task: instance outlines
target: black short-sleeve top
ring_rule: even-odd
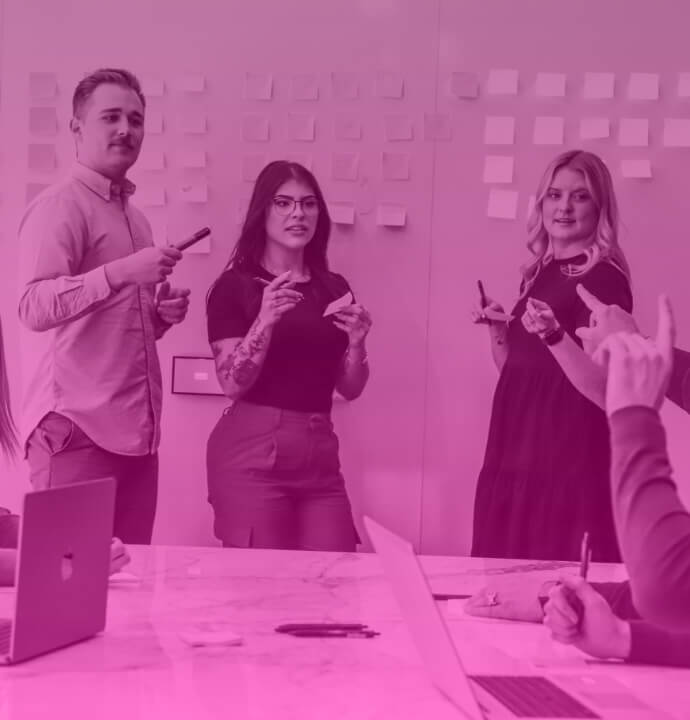
[[[346,280],[339,274],[329,273],[313,275],[311,280],[293,286],[305,297],[276,323],[262,368],[256,381],[241,398],[247,402],[303,412],[330,412],[333,394],[348,343],[347,335],[334,324],[332,315],[324,318],[323,314],[329,303],[351,290]],[[264,285],[254,278],[258,277],[271,281],[276,277],[261,267],[251,273],[232,267],[222,274],[210,291],[207,306],[207,326],[209,343],[224,339],[245,337],[256,318],[260,308]]]

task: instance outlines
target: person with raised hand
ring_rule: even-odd
[[[208,497],[214,512],[214,532],[224,546],[345,551],[355,551],[358,539],[338,455],[338,442],[330,415],[334,390],[350,401],[363,392],[369,373],[365,341],[371,326],[370,314],[353,296],[347,280],[329,270],[326,254],[330,230],[328,210],[315,177],[299,164],[278,160],[266,166],[257,179],[240,237],[226,269],[213,285],[207,299],[208,337],[215,360],[217,377],[224,394],[233,401],[212,431],[207,448]]]

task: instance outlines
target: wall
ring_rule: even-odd
[[[143,197],[148,189],[166,188],[166,207],[145,207],[161,242],[207,224],[215,230],[209,254],[187,256],[175,272],[175,282],[192,287],[193,299],[188,322],[168,334],[159,347],[167,389],[173,354],[206,354],[203,299],[208,287],[227,261],[250,190],[248,170],[264,161],[290,154],[309,160],[331,203],[353,205],[356,224],[336,227],[329,252],[334,269],[345,274],[376,319],[370,342],[372,378],[366,394],[354,404],[338,403],[334,410],[348,485],[357,513],[371,512],[429,552],[465,552],[469,545],[474,486],[481,463],[495,377],[483,331],[468,324],[468,311],[475,299],[476,279],[482,277],[490,293],[509,304],[515,296],[524,247],[525,206],[545,163],[564,147],[534,146],[531,134],[533,117],[540,114],[565,117],[565,147],[581,146],[576,124],[582,115],[607,115],[613,123],[611,139],[590,143],[613,167],[626,229],[623,242],[633,268],[638,316],[644,326],[653,327],[654,296],[663,286],[680,309],[690,300],[683,273],[682,185],[688,150],[661,147],[663,117],[688,117],[688,104],[675,100],[675,74],[688,68],[680,3],[610,1],[573,7],[542,0],[431,0],[329,0],[198,2],[124,1],[105,18],[103,6],[81,0],[0,0],[4,21],[0,59],[0,224],[1,298],[11,376],[18,379],[20,369],[16,341],[15,230],[29,182],[50,182],[67,169],[73,152],[67,128],[71,90],[83,72],[102,65],[122,65],[165,82],[164,95],[149,98],[149,115],[163,113],[164,132],[147,136],[146,150],[165,152],[167,169],[133,172]],[[154,541],[196,544],[213,542],[205,496],[204,442],[226,403],[222,398],[165,395],[160,500]],[[481,182],[485,154],[514,155],[516,171],[512,188],[520,192],[517,220],[486,218],[487,186]],[[59,129],[55,139],[28,134],[28,73],[47,70],[57,73]],[[625,84],[630,71],[661,73],[663,90],[659,102],[632,103],[625,99]],[[584,71],[615,71],[618,85],[614,101],[586,102],[580,98]],[[514,115],[518,127],[514,147],[487,147],[482,142],[486,115]],[[650,148],[620,148],[616,142],[618,117],[650,117]],[[55,143],[59,162],[54,173],[28,172],[26,154],[29,141]],[[485,92],[490,69],[513,68],[520,70],[519,95],[493,98]],[[537,71],[568,73],[567,97],[540,101],[533,94]],[[16,507],[26,482],[23,467],[1,467],[0,503]],[[621,180],[617,165],[623,157],[650,157],[655,174],[652,182]],[[482,90],[475,101],[448,96],[450,76],[459,70],[476,73]],[[690,459],[680,453],[688,419],[671,411],[671,434],[678,472],[690,478]],[[407,208],[407,227],[398,230],[376,226],[377,205],[389,202]],[[384,180],[381,152],[407,155],[410,180]],[[333,154],[358,153],[359,171],[355,182],[332,178]],[[314,116],[316,134],[312,142],[289,139],[290,114]],[[406,116],[413,128],[412,140],[387,141],[383,125],[391,114]],[[273,77],[271,100],[246,98],[247,72]],[[261,115],[271,125],[268,142],[249,142],[242,135],[248,115]],[[314,74],[320,91],[318,100],[294,100],[291,85],[302,74]],[[207,204],[185,203],[180,186],[205,181],[210,191]],[[358,84],[357,98],[335,97],[332,73],[344,73]],[[206,169],[181,169],[179,149],[207,151]],[[184,73],[202,74],[207,84],[203,93],[180,93],[177,82]],[[185,113],[206,114],[209,131],[192,135],[182,132]],[[380,97],[381,82],[404,78],[403,97]],[[361,140],[334,137],[334,124],[361,125]],[[429,127],[436,113],[447,119],[451,138],[441,140]],[[680,329],[680,344],[690,345],[686,325]]]

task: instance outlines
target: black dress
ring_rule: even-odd
[[[589,323],[589,311],[576,293],[576,286],[579,282],[605,303],[619,305],[627,311],[633,309],[629,283],[623,273],[610,263],[602,260],[584,275],[574,277],[564,274],[566,261],[553,260],[542,269],[526,296],[517,301],[507,335],[508,354],[495,391],[484,463],[478,481],[474,512],[473,555],[487,557],[572,560],[578,559],[583,532],[589,530],[593,559],[605,562],[620,562],[612,512],[609,482],[610,445],[606,414],[572,385],[549,350],[536,335],[529,334],[520,322],[529,296],[548,303],[562,327],[581,345],[573,330]],[[584,261],[582,256],[568,261],[572,264]]]

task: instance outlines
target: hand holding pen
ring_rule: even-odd
[[[486,324],[488,325],[506,323],[512,319],[512,316],[505,313],[504,308],[498,303],[486,295],[482,282],[478,279],[477,284],[479,292],[479,305],[472,310],[471,315],[472,321],[476,324]]]

